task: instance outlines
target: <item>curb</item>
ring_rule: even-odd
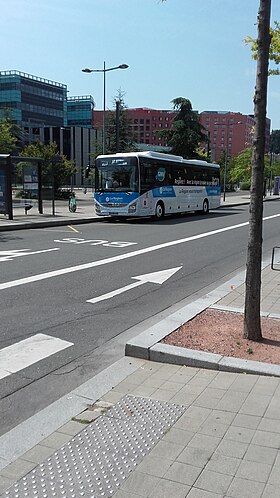
[[[11,222],[8,221],[9,224],[5,225],[1,225],[1,219],[0,222],[0,231],[8,231],[30,229],[34,229],[44,227],[62,226],[82,224],[92,223],[105,220],[110,218],[99,216],[101,217],[83,218],[78,219],[76,218],[72,218],[60,220],[55,220],[28,222],[23,222],[23,223],[11,220]],[[219,209],[228,209],[232,207],[240,206],[245,205],[249,205],[250,201],[249,199],[247,200],[241,201],[234,203],[228,204],[221,204]],[[264,202],[269,201],[274,201],[279,200],[279,197],[275,198],[268,197],[263,200]]]
[[[236,372],[241,373],[280,377],[280,366],[274,364],[270,364],[249,360],[244,360],[201,351],[199,350],[193,350],[159,343],[149,349],[149,360],[151,361],[196,367],[229,372]]]
[[[75,225],[83,224],[92,223],[100,221],[104,221],[103,217],[98,218],[94,217],[92,218],[82,218],[78,219],[76,218],[72,219],[55,220],[28,222],[21,223],[16,221],[14,225],[10,224],[6,225],[0,225],[0,231],[9,231],[29,229],[44,228],[56,226],[60,226]]]
[[[195,301],[169,316],[169,318],[161,321],[147,330],[126,343],[125,350],[125,355],[162,363],[169,363],[229,372],[235,372],[280,377],[280,365],[249,360],[245,360],[202,351],[179,347],[162,343],[160,341],[173,332],[184,323],[190,320],[200,313],[208,308],[225,309],[216,305],[217,301],[231,292],[232,287],[235,288],[244,283],[245,271],[241,273],[202,298]],[[269,316],[280,319],[280,315],[262,313],[263,316]],[[262,267],[262,269],[270,265],[270,261],[264,261]],[[230,311],[241,311],[236,309]]]

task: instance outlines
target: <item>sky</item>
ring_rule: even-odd
[[[103,69],[104,60],[107,68],[127,64],[129,69],[106,72],[106,108],[112,108],[114,99],[121,90],[127,108],[146,107],[156,109],[172,109],[172,98],[183,97],[189,99],[194,109],[200,112],[208,110],[240,112],[244,114],[254,113],[253,102],[256,74],[256,62],[252,59],[249,47],[243,43],[246,36],[256,37],[259,0],[167,0],[163,3],[159,0],[0,0],[0,24],[1,70],[16,70],[68,85],[68,96],[92,95],[96,104],[96,109],[103,109],[103,73],[82,73],[82,68]],[[272,120],[271,129],[280,129],[280,76],[270,76],[268,87],[267,116]],[[280,21],[280,0],[272,0],[271,24],[276,20]]]

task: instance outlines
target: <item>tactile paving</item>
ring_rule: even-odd
[[[1,497],[18,498],[49,498],[53,497],[76,498],[80,497],[89,498],[109,498],[115,493],[123,481],[143,458],[156,444],[162,436],[176,421],[184,413],[185,407],[164,402],[126,395],[104,415],[98,418],[84,429],[45,461],[7,490]]]

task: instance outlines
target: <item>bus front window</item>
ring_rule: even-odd
[[[135,192],[139,191],[138,169],[137,166],[136,158],[130,158],[126,160],[113,160],[109,158],[107,159],[97,159],[96,163],[97,177],[96,188],[101,191],[116,191]]]

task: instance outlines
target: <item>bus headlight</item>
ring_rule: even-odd
[[[95,209],[97,213],[100,213],[101,211],[100,206],[97,204],[95,204]]]
[[[128,208],[128,213],[135,213],[136,209],[136,203],[132,203]]]

